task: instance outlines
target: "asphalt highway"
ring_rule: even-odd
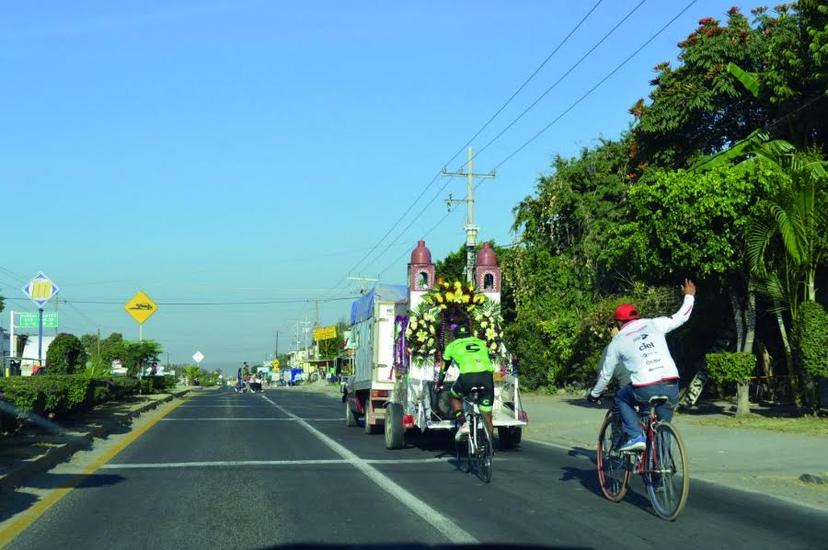
[[[666,522],[653,515],[641,480],[634,476],[631,491],[621,504],[608,503],[600,494],[593,464],[586,453],[526,442],[517,450],[496,453],[493,481],[488,485],[454,467],[451,436],[442,434],[410,438],[405,450],[386,451],[383,437],[344,426],[343,404],[337,398],[285,388],[258,394],[239,394],[226,390],[194,396],[170,413],[45,512],[10,544],[9,548],[170,548],[177,549],[282,547],[297,544],[343,546],[376,545],[436,546],[478,544],[564,548],[828,548],[828,515],[758,495],[693,481],[687,508],[675,523]]]

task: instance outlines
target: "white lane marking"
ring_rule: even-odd
[[[191,462],[155,463],[125,463],[121,464],[113,463],[103,465],[101,469],[170,469],[191,468],[232,467],[257,466],[288,466],[311,465],[342,464],[348,464],[348,461],[343,459],[309,459],[307,460],[288,460],[240,461],[213,461]]]
[[[183,417],[181,418],[165,418],[160,421],[167,422],[200,422],[207,421],[211,422],[218,421],[268,421],[291,422],[295,422],[298,420],[294,418],[290,418],[246,417],[209,417],[189,418]],[[341,422],[342,418],[302,418],[300,420],[316,422]]]
[[[214,468],[260,466],[295,466],[341,464],[352,464],[349,460],[343,458],[339,459],[308,459],[286,460],[252,460],[218,461],[177,462],[161,463],[111,463],[104,465],[101,469],[172,469],[195,468]],[[423,464],[448,462],[451,458],[405,459],[368,459],[364,461],[370,464],[390,465],[399,464]]]
[[[296,418],[298,422],[332,450],[343,458],[389,494],[398,500],[449,539],[451,543],[477,544],[479,541],[469,533],[460,527],[453,521],[424,502],[382,473],[366,461],[294,414],[272,401],[266,396],[261,397],[287,415]]]
[[[243,405],[230,404],[226,405],[181,405],[180,408],[262,408],[256,405]]]

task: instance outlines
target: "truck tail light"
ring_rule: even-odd
[[[406,429],[415,427],[414,426],[414,419],[413,415],[412,415],[407,414],[403,415],[403,425]]]
[[[387,398],[389,395],[389,390],[376,390],[376,389],[371,391],[371,397],[374,398]]]
[[[528,424],[528,415],[525,410],[521,410],[518,414],[518,419],[523,422],[527,422]]]

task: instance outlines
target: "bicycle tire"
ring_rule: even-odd
[[[491,481],[493,472],[493,445],[491,436],[483,421],[478,418],[477,433],[477,439],[478,443],[476,451],[477,457],[477,467],[478,477],[487,484]]]
[[[628,490],[631,473],[626,456],[613,449],[612,432],[612,412],[608,410],[599,432],[597,451],[597,469],[600,488],[605,497],[612,502],[620,502],[625,496]]]
[[[658,422],[654,427],[655,435],[646,452],[646,467],[645,482],[650,500],[656,514],[663,519],[669,521],[674,521],[685,507],[689,491],[689,478],[686,448],[682,438],[676,429],[667,422]]]

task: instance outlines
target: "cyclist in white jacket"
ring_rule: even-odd
[[[673,316],[648,319],[639,318],[636,306],[629,304],[622,304],[615,309],[615,320],[619,330],[606,349],[597,382],[586,398],[592,402],[597,401],[609,382],[617,365],[622,366],[629,372],[631,383],[623,387],[615,396],[615,401],[619,408],[628,440],[619,450],[624,451],[644,450],[646,446],[635,406],[648,403],[650,397],[656,395],[667,395],[671,401],[657,409],[658,416],[665,421],[671,421],[674,406],[677,402],[679,374],[666,342],[665,335],[683,324],[689,319],[694,305],[695,284],[686,278],[681,288],[685,296],[681,308]]]

